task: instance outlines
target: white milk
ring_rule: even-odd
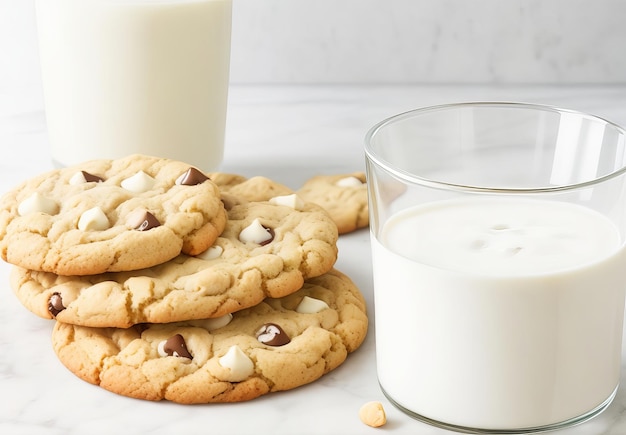
[[[611,397],[619,382],[626,260],[616,227],[604,217],[589,209],[565,203],[538,201],[474,201],[442,201],[403,211],[390,219],[381,233],[382,244],[372,236],[374,271],[378,371],[380,384],[387,394],[400,405],[422,416],[449,424],[478,428],[511,429],[550,425],[588,413]]]
[[[117,158],[136,152],[179,159],[209,170],[216,169],[222,160],[229,76],[231,18],[231,0],[37,0],[37,15],[46,115],[53,159],[60,165],[69,165],[93,158]]]

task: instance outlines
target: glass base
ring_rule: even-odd
[[[618,386],[605,401],[590,411],[580,416],[560,422],[543,426],[515,429],[487,429],[466,427],[447,423],[434,420],[416,413],[405,408],[399,404],[380,386],[381,389],[386,398],[396,407],[406,414],[415,419],[433,426],[461,433],[476,434],[497,434],[501,435],[512,434],[535,434],[567,428],[583,423],[595,417],[603,412],[611,403],[615,397],[618,389]]]

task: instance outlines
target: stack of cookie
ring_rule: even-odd
[[[135,154],[124,159],[88,161],[79,166],[55,170],[28,180],[0,199],[0,246],[2,259],[14,265],[10,285],[23,305],[38,316],[56,320],[52,335],[53,347],[61,362],[79,378],[119,394],[146,400],[169,400],[181,403],[231,402],[249,400],[270,392],[291,389],[312,382],[340,365],[364,341],[368,323],[363,297],[349,277],[335,269],[338,235],[368,225],[365,194],[347,219],[342,206],[336,210],[310,201],[318,192],[345,204],[344,193],[365,182],[362,174],[316,179],[297,192],[263,177],[249,178],[223,173],[205,174],[185,163]],[[335,193],[327,194],[323,185],[332,184]]]

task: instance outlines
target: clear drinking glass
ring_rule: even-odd
[[[446,105],[411,111],[383,121],[368,131],[365,143],[367,163],[375,301],[378,382],[387,397],[403,411],[426,422],[462,432],[483,433],[530,433],[578,424],[602,412],[614,398],[619,383],[626,280],[626,168],[625,131],[617,125],[583,113],[530,104],[489,102]]]
[[[223,154],[229,78],[232,0],[36,0],[36,10],[44,100],[52,158],[57,166],[73,165],[91,159],[123,157],[130,154],[138,153],[181,160],[207,171],[216,170],[222,161]]]

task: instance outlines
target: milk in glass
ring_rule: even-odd
[[[556,201],[485,199],[474,198],[470,200],[445,200],[419,205],[399,212],[386,222],[378,237],[372,236],[376,314],[377,357],[379,381],[386,394],[401,406],[424,417],[454,425],[478,428],[517,429],[555,424],[584,414],[610,400],[619,383],[626,254],[615,225],[599,213],[578,205]]]
[[[222,161],[229,75],[231,17],[231,0],[37,0],[36,9],[45,104],[49,138],[53,160],[60,165],[69,165],[93,158],[117,158],[136,152],[182,160],[206,170],[216,169]]]

